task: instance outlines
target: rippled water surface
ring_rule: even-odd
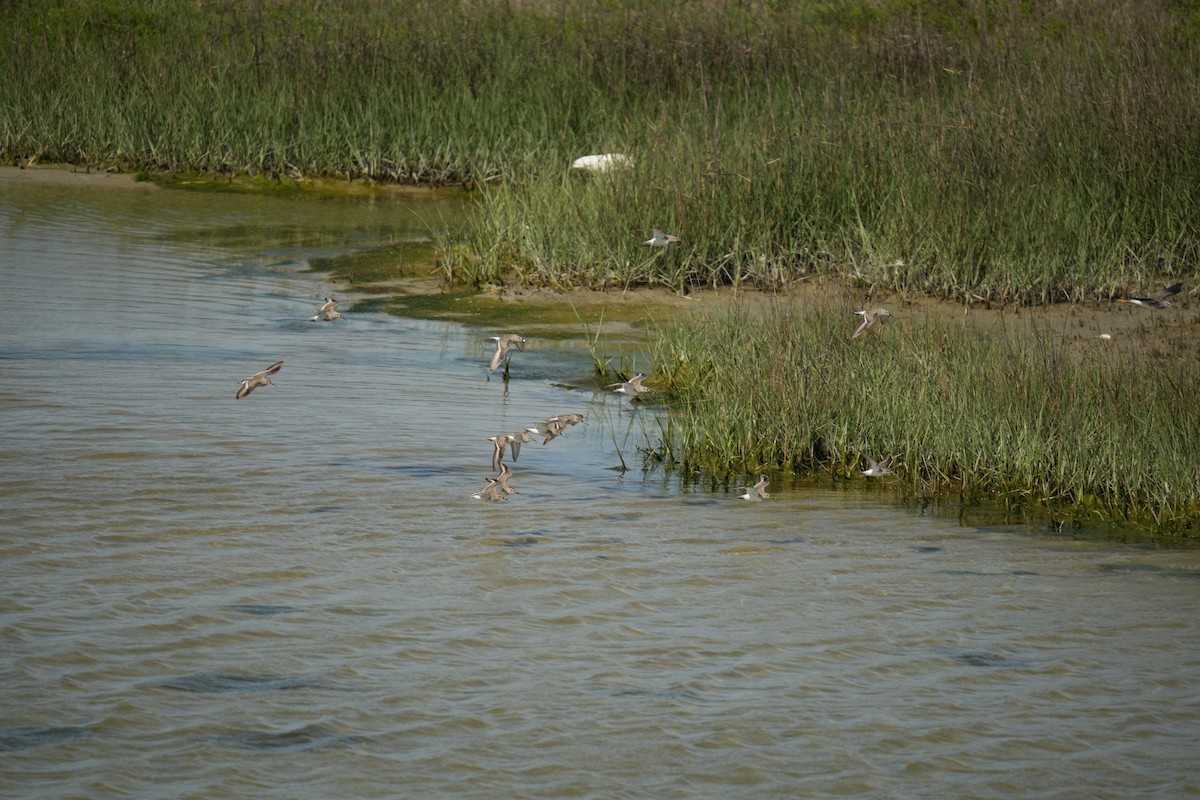
[[[552,385],[588,373],[589,359],[579,346],[535,340],[514,358],[510,385],[483,379],[490,331],[351,312],[334,325],[306,321],[331,288],[304,260],[349,244],[412,237],[454,210],[402,201],[321,201],[29,183],[0,175],[0,272],[7,302],[0,334],[0,578],[0,795],[7,797],[420,798],[967,797],[1175,797],[1200,794],[1200,555],[1197,550],[925,516],[860,492],[774,489],[774,499],[754,504],[615,466],[635,457],[645,412],[629,413],[622,399]],[[558,441],[523,448],[507,503],[471,500],[491,471],[489,437],[568,410],[588,416]],[[237,402],[237,381],[282,358],[276,382]]]

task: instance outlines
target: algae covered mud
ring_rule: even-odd
[[[584,344],[541,337],[515,356],[509,384],[483,376],[494,329],[372,313],[306,265],[362,244],[390,246],[427,229],[420,209],[398,202],[85,187],[69,185],[0,181],[0,275],[8,297],[1,334],[0,621],[5,681],[0,682],[0,781],[5,797],[530,798],[879,796],[1181,796],[1196,792],[1194,680],[1200,665],[1200,552],[1189,544],[1094,528],[1056,534],[964,507],[961,516],[925,515],[862,492],[771,485],[771,500],[752,503],[660,471],[614,470],[653,427],[654,412],[604,393],[552,385],[591,372]],[[496,504],[469,499],[490,473],[490,436],[568,410],[587,418],[549,445],[529,444],[512,464],[517,495]],[[236,401],[238,380],[283,359],[272,384]],[[327,295],[341,298],[347,318],[323,325],[307,320]]]

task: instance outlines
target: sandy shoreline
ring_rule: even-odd
[[[105,187],[142,190],[156,190],[160,188],[152,182],[141,180],[131,173],[88,170],[68,165],[45,165],[35,164],[26,166],[0,166],[0,181],[38,183],[47,185]]]

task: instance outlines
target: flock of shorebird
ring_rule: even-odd
[[[493,445],[491,465],[497,474],[488,478],[486,486],[469,497],[476,499],[491,501],[501,501],[518,492],[508,483],[514,472],[504,460],[506,452],[510,454],[512,462],[518,460],[522,445],[533,441],[536,436],[541,436],[543,446],[563,435],[566,429],[584,421],[584,415],[576,413],[565,413],[552,416],[513,433],[498,434],[487,438]],[[504,381],[509,379],[509,366],[512,350],[524,351],[527,340],[517,333],[507,333],[489,337],[497,345],[488,362],[488,377],[504,364]],[[653,390],[643,385],[645,374],[639,373],[628,380],[608,385],[614,392],[629,395],[634,402]]]
[[[469,496],[473,499],[496,501],[505,500],[508,495],[518,493],[508,484],[513,472],[504,460],[505,452],[511,453],[511,460],[515,462],[519,456],[521,445],[533,441],[536,435],[544,436],[543,445],[562,435],[566,428],[581,423],[584,419],[583,415],[575,413],[564,413],[547,418],[519,431],[508,434],[499,434],[487,439],[493,443],[492,466],[498,473],[493,477],[488,478],[484,488]]]
[[[553,416],[514,433],[500,434],[488,438],[493,446],[491,464],[497,475],[488,478],[484,488],[469,497],[475,499],[499,501],[516,492],[509,484],[513,471],[504,460],[506,451],[514,462],[518,459],[521,445],[533,441],[535,436],[543,436],[543,445],[562,435],[566,428],[583,422],[583,414],[566,413]],[[512,332],[489,337],[495,344],[495,349],[489,357],[487,373],[488,379],[503,365],[503,380],[509,381],[509,366],[513,350],[523,352],[527,343],[523,336]],[[1176,283],[1164,289],[1145,296],[1121,298],[1117,302],[1157,309],[1170,307],[1172,298],[1182,290],[1183,283]],[[260,387],[273,383],[270,378],[283,367],[283,361],[279,361],[241,381],[234,398],[243,399]],[[606,385],[616,393],[627,395],[634,403],[653,390],[643,384],[647,376],[640,372],[626,380]],[[872,307],[853,312],[863,318],[849,338],[857,338],[880,320],[892,316],[885,307]],[[878,460],[863,455],[868,467],[860,473],[868,477],[881,477],[891,474],[892,454]],[[754,486],[738,488],[740,499],[759,500],[772,498],[766,490],[769,483],[767,476],[761,474]],[[344,316],[337,310],[338,300],[326,297],[324,302],[310,320],[331,322]],[[655,228],[652,238],[642,244],[654,247],[671,247],[680,242],[678,238]]]
[[[505,461],[505,454],[509,453],[513,462],[518,459],[521,445],[533,441],[536,436],[541,436],[543,446],[563,434],[565,430],[584,421],[584,415],[576,413],[564,413],[536,422],[514,433],[500,434],[488,438],[493,446],[491,464],[498,474],[489,478],[486,486],[470,498],[497,501],[517,492],[509,483],[513,471]],[[489,337],[495,344],[495,349],[490,355],[487,366],[488,379],[503,366],[505,382],[509,377],[509,367],[512,351],[524,351],[527,340],[519,334],[507,333]],[[235,399],[243,399],[260,387],[273,383],[270,378],[283,368],[284,361],[279,361],[239,382]],[[644,375],[640,373],[625,381],[610,385],[616,392],[630,395],[634,401],[652,390],[643,385]],[[337,310],[338,300],[326,297],[324,303],[309,320],[331,322],[344,316]]]

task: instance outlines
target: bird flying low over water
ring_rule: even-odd
[[[500,469],[505,450],[511,443],[516,443],[516,451],[519,451],[520,444],[517,441],[515,436],[503,434],[488,438],[493,443],[494,449],[492,459],[492,465],[493,469]],[[516,454],[514,451],[514,460],[516,460]]]
[[[498,489],[509,495],[517,493],[509,484],[509,480],[513,473],[511,469],[507,464],[501,463],[499,472],[494,479]]]
[[[235,399],[242,399],[260,387],[272,383],[269,377],[279,371],[283,365],[283,361],[278,361],[267,368],[256,373],[240,382],[240,387],[235,396]]]
[[[1133,297],[1126,299],[1118,299],[1117,302],[1152,308],[1164,308],[1171,305],[1170,298],[1177,294],[1182,290],[1183,286],[1182,281],[1171,286],[1159,291],[1143,297]]]
[[[764,499],[770,499],[771,495],[766,492],[766,488],[769,482],[765,475],[760,474],[758,480],[752,487],[746,488],[746,492],[738,497],[741,499],[753,500]]]
[[[680,241],[676,236],[664,233],[662,230],[654,229],[652,237],[643,243],[644,246],[659,247],[668,247],[676,244]]]
[[[567,424],[561,422],[556,416],[543,421],[534,423],[531,427],[527,428],[527,432],[544,436],[543,445],[554,439],[561,435]]]
[[[892,455],[889,454],[879,462],[864,455],[868,464],[868,468],[862,471],[862,474],[869,477],[878,477],[891,474],[890,465],[892,461]]]
[[[509,445],[512,455],[512,461],[518,460],[519,453],[521,445],[532,442],[534,437],[527,429],[512,433]]]
[[[625,381],[607,385],[606,388],[613,388],[615,393],[620,393],[630,395],[632,399],[637,399],[642,395],[651,392],[652,388],[642,385],[646,376],[642,373],[639,373]]]
[[[565,413],[550,417],[543,421],[535,422],[521,434],[513,434],[529,436],[528,441],[532,438],[529,434],[536,434],[544,436],[543,445],[563,434],[566,428],[580,423],[584,420],[583,415],[575,413]]]
[[[477,499],[495,501],[500,501],[506,499],[502,493],[501,479],[495,478],[490,478],[486,486],[478,492],[470,496],[473,499]]]
[[[488,337],[496,343],[496,349],[493,353],[489,362],[489,376],[497,370],[502,363],[504,363],[506,376],[508,371],[508,364],[510,357],[510,350],[513,346],[519,351],[524,351],[526,339],[517,334],[511,333]]]
[[[342,317],[342,314],[335,309],[338,303],[337,299],[327,298],[314,316],[310,317],[310,321],[332,321]]]
[[[891,316],[887,309],[880,307],[876,307],[857,311],[853,313],[863,317],[862,321],[853,333],[850,338],[856,338],[873,325],[878,319]]]

